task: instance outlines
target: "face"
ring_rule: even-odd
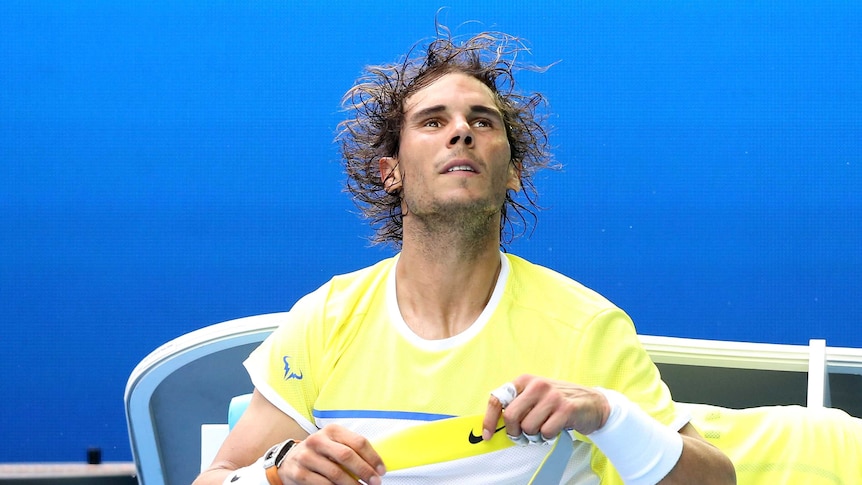
[[[504,202],[507,189],[520,190],[519,172],[511,161],[511,153],[501,113],[497,107],[491,90],[477,79],[460,73],[449,73],[407,98],[398,156],[380,159],[380,170],[388,192],[401,190],[405,214],[421,215],[427,213],[453,212],[457,209],[499,211]]]

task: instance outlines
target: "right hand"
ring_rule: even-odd
[[[312,434],[291,449],[279,468],[278,474],[285,485],[300,484],[320,484],[359,485],[359,478],[369,485],[379,485],[385,472],[385,468],[381,458],[372,447],[366,438],[339,425],[331,424]]]

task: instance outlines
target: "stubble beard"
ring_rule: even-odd
[[[414,204],[422,207],[418,212],[408,205],[407,211],[408,217],[414,217],[413,222],[418,233],[426,243],[435,245],[440,248],[448,247],[464,252],[465,257],[474,250],[478,251],[482,249],[489,239],[499,239],[501,209],[503,201],[496,205],[494,201],[484,199],[465,202],[461,201],[434,201],[429,204]]]

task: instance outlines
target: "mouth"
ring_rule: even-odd
[[[440,173],[442,174],[449,173],[462,172],[479,173],[479,171],[475,164],[471,161],[467,160],[453,160],[444,166]]]

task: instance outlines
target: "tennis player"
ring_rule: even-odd
[[[369,267],[336,277],[295,303],[286,320],[244,363],[256,388],[250,404],[197,484],[432,484],[449,483],[526,484],[551,462],[551,451],[563,456],[558,474],[542,483],[735,484],[735,471],[727,457],[697,434],[683,408],[676,406],[657,369],[640,344],[630,318],[605,298],[563,275],[502,251],[537,211],[533,176],[538,170],[553,167],[539,94],[518,94],[513,73],[528,66],[515,59],[526,50],[517,37],[489,31],[459,42],[440,26],[437,37],[393,63],[368,67],[343,99],[349,116],[339,127],[348,190],[375,228],[375,242],[392,245],[396,254]]]

